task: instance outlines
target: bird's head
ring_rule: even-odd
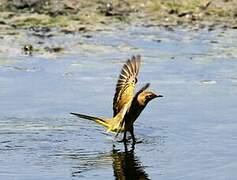
[[[158,94],[148,91],[144,91],[140,93],[138,97],[139,100],[138,100],[141,104],[145,105],[149,104],[147,103],[154,99],[159,97],[163,97],[163,95],[156,93]]]

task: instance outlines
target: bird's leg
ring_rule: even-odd
[[[128,151],[127,144],[128,143],[124,142],[124,149],[127,154]]]
[[[133,142],[134,145],[136,143],[136,139],[134,133],[134,127],[132,125],[132,127],[129,132],[130,132]]]
[[[125,144],[127,140],[126,137],[126,131],[124,131],[123,141]]]
[[[133,142],[133,145],[140,143],[142,143],[142,140],[137,141],[134,134],[134,128],[132,125],[132,127],[129,132],[130,132]]]
[[[125,145],[127,141],[126,136],[126,131],[124,131],[123,138],[124,139],[117,141],[119,142],[123,142]]]

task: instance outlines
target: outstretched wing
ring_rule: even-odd
[[[113,110],[114,114],[113,115],[114,117],[119,113],[122,108],[132,101],[134,94],[135,85],[137,81],[137,76],[139,71],[141,59],[140,55],[136,55],[138,56],[132,56],[132,58],[127,60],[128,61],[124,64],[120,74],[117,82],[116,89],[113,101]]]

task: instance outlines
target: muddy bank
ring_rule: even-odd
[[[185,25],[194,25],[199,24],[201,27],[206,25],[211,26],[220,25],[232,28],[237,28],[237,23],[236,19],[237,15],[237,2],[233,0],[216,0],[212,1],[208,0],[183,0],[179,1],[171,0],[148,0],[150,1],[142,0],[116,0],[110,1],[94,0],[88,1],[74,0],[70,1],[62,0],[63,1],[55,0],[15,0],[9,1],[5,0],[1,0],[0,3],[1,14],[0,25],[9,25],[13,28],[19,28],[40,27],[56,27],[62,29],[66,28],[68,33],[80,30],[80,25],[95,25],[97,24],[107,26],[117,23],[134,24],[140,24],[145,26],[160,25],[166,26]]]
[[[91,39],[95,33],[102,31],[108,31],[118,29],[122,29],[129,26],[141,26],[145,27],[158,26],[164,27],[171,31],[176,27],[180,26],[194,30],[206,28],[211,31],[217,28],[228,28],[237,29],[237,2],[229,0],[216,0],[212,1],[204,0],[183,0],[179,1],[171,0],[137,0],[112,0],[114,1],[94,0],[89,1],[81,0],[63,1],[57,0],[0,0],[0,39],[3,43],[1,52],[8,52],[13,40],[19,44],[18,50],[20,49],[26,54],[30,55],[34,52],[39,52],[56,53],[63,52],[65,49],[59,45],[45,44],[45,39],[52,38],[58,36],[80,34],[83,39]]]

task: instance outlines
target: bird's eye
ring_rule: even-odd
[[[152,95],[148,95],[147,94],[146,99],[152,99],[153,96]]]

